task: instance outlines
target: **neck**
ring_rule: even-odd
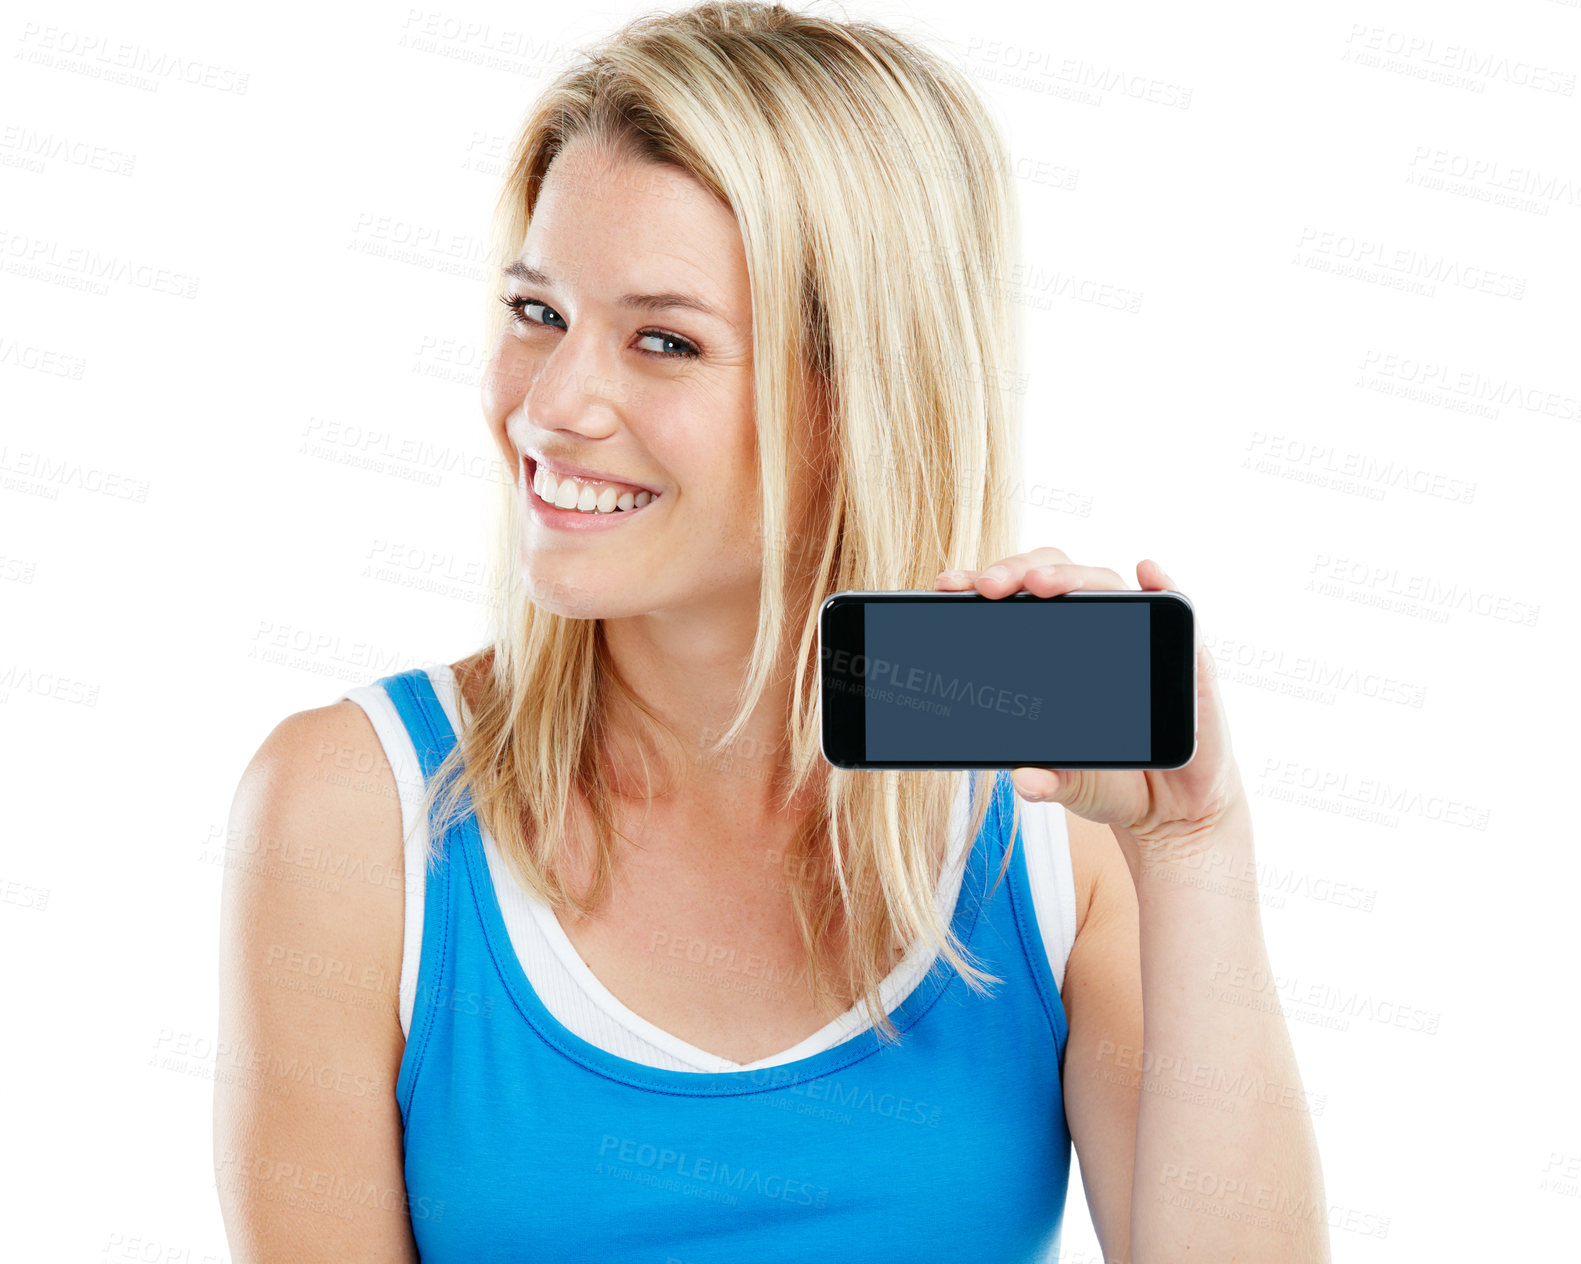
[[[716,803],[723,799],[743,809],[757,808],[765,818],[779,815],[778,788],[788,767],[788,718],[795,646],[787,646],[773,677],[737,738],[718,755],[711,750],[730,726],[746,674],[756,630],[756,600],[728,608],[667,610],[603,621],[602,630],[609,656],[629,689],[677,735],[681,746],[673,752],[667,744],[659,756],[670,773],[666,797],[678,802]],[[634,733],[633,717],[616,710],[610,719],[619,742]]]

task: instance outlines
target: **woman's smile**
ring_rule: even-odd
[[[545,462],[523,452],[519,454],[517,486],[534,521],[546,527],[561,530],[608,529],[629,521],[662,498],[661,494],[639,485],[582,476],[553,468]]]

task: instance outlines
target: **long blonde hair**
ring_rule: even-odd
[[[860,997],[881,1039],[899,1041],[878,990],[896,955],[922,936],[978,992],[999,979],[976,966],[934,907],[960,773],[834,770],[823,759],[819,742],[817,609],[835,590],[931,589],[939,570],[981,567],[1014,551],[1016,525],[1006,492],[1017,464],[1014,400],[1001,384],[1012,372],[1020,338],[1003,285],[1018,243],[1008,152],[985,106],[960,72],[917,44],[875,24],[831,20],[748,0],[728,0],[635,19],[561,72],[531,108],[514,145],[495,219],[494,264],[503,268],[519,251],[550,163],[571,140],[585,139],[687,172],[730,206],[741,230],[749,276],[764,567],[756,635],[733,721],[706,755],[728,757],[765,690],[794,662],[781,780],[782,806],[810,801],[811,808],[784,860],[814,1002],[829,1013]],[[475,699],[461,740],[430,783],[423,810],[437,809],[431,840],[471,803],[517,877],[553,905],[591,914],[607,889],[619,849],[607,748],[609,703],[620,699],[648,735],[668,734],[614,671],[597,619],[570,618],[538,607],[515,567],[520,507],[513,483],[500,481],[490,648],[475,657]],[[788,515],[792,462],[808,442],[808,374],[829,420],[831,459],[810,539],[796,539]],[[574,891],[567,881],[572,790],[586,800],[595,841],[591,887]],[[978,771],[968,837],[975,838],[988,811],[995,773]],[[843,979],[821,970],[819,946],[843,933]],[[489,345],[499,338],[506,313],[490,302]]]

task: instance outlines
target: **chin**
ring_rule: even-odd
[[[645,613],[653,609],[651,598],[651,577],[635,573],[588,575],[585,568],[578,570],[551,565],[528,565],[524,563],[519,572],[519,582],[533,605],[547,612],[575,619],[610,619]]]
[[[518,573],[518,581],[532,604],[542,610],[571,618],[606,618],[611,603],[605,595],[608,591],[602,583],[575,582],[560,572],[560,567],[529,565],[524,563]]]

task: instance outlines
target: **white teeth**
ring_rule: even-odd
[[[532,481],[533,492],[542,500],[559,508],[591,513],[610,513],[629,510],[646,505],[656,497],[648,491],[619,490],[615,485],[584,482],[574,476],[559,477],[540,466],[535,469]]]

